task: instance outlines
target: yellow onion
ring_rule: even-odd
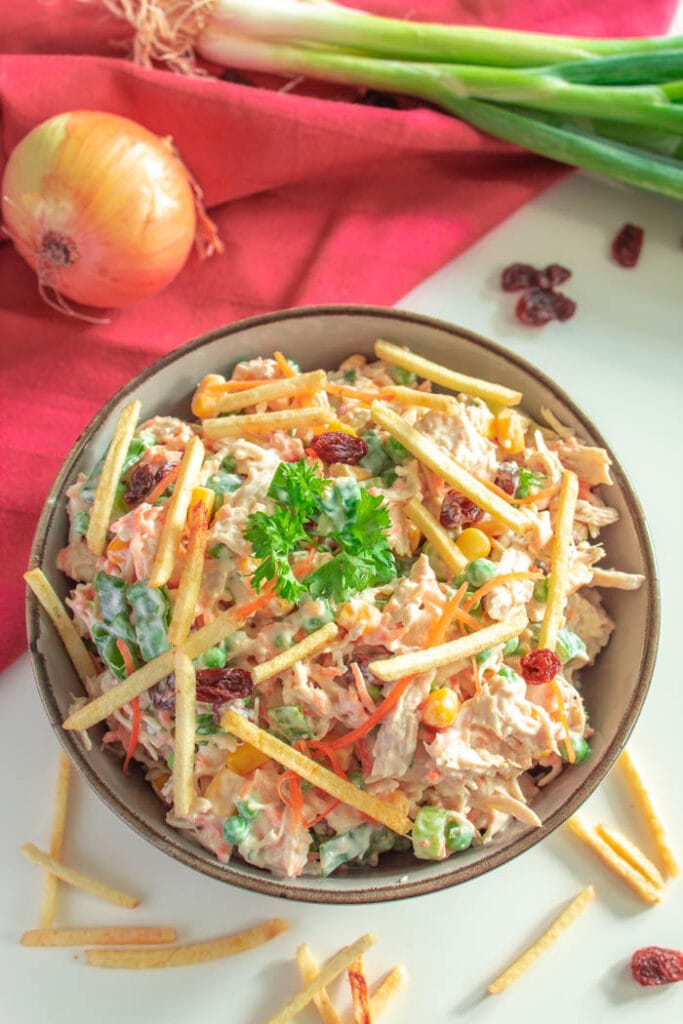
[[[197,219],[192,179],[168,139],[159,138],[132,120],[105,112],[77,111],[56,115],[34,128],[13,150],[6,165],[2,185],[2,215],[5,228],[20,254],[37,272],[41,294],[51,303],[71,313],[63,297],[91,306],[114,307],[129,305],[167,286],[184,266],[194,239]]]

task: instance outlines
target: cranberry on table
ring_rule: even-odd
[[[649,986],[667,984],[683,980],[683,953],[677,950],[654,946],[648,946],[634,952],[631,958],[631,972],[634,979],[642,986]]]
[[[520,296],[515,309],[516,316],[523,323],[529,326],[541,326],[553,320],[568,320],[574,315],[576,308],[576,303],[563,294],[548,288],[534,287],[526,291]]]
[[[611,242],[611,250],[614,260],[621,266],[627,268],[633,268],[638,262],[644,238],[644,229],[631,223],[625,223]]]
[[[501,284],[503,291],[510,292],[519,291],[533,286],[537,284],[537,272],[536,268],[529,264],[519,263],[514,263],[505,268],[502,273],[501,280]]]

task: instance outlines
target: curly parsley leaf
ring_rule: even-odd
[[[262,561],[251,578],[251,584],[259,594],[261,585],[266,580],[276,579],[276,591],[287,600],[296,600],[303,588],[292,572],[289,562],[289,556],[310,541],[298,516],[285,506],[278,506],[271,515],[256,511],[249,516],[244,536],[251,543],[254,556]]]
[[[277,593],[287,600],[296,600],[305,590],[317,598],[328,598],[338,602],[345,600],[350,594],[388,581],[396,576],[395,561],[388,544],[387,533],[391,525],[390,516],[381,496],[372,496],[352,478],[342,478],[330,484],[302,461],[295,463],[280,463],[267,493],[276,501],[273,514],[258,512],[249,515],[244,537],[251,542],[253,555],[261,561],[251,580],[257,593],[264,580],[274,580]],[[326,545],[333,553],[331,558],[300,583],[293,574],[289,560],[293,554],[316,545],[316,537],[325,539]]]

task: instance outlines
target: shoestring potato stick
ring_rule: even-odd
[[[138,400],[134,400],[123,408],[118,418],[112,440],[107,451],[95,492],[86,535],[87,546],[93,555],[100,556],[104,553],[107,532],[116,494],[116,490],[126,457],[140,414],[141,404]]]
[[[490,994],[498,995],[521,977],[528,969],[560,936],[577,918],[594,898],[597,893],[591,884],[578,894],[555,920],[542,936],[488,986],[488,990]]]
[[[498,405],[511,406],[518,404],[522,399],[521,392],[481,379],[462,374],[413,353],[392,343],[382,340],[377,340],[374,347],[377,358],[454,391],[464,393]]]
[[[479,481],[429,437],[410,425],[384,402],[374,401],[371,406],[371,415],[375,422],[386,430],[422,463],[498,521],[518,534],[522,534],[533,526],[533,515],[525,510],[514,507]]]

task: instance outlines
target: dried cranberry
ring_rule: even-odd
[[[526,683],[532,685],[546,683],[552,681],[561,669],[561,662],[557,655],[548,649],[544,648],[531,651],[524,655],[520,661],[521,673]]]
[[[484,511],[467,497],[452,489],[444,496],[439,517],[441,525],[446,528],[462,529],[475,523],[483,517]]]
[[[563,322],[573,317],[576,310],[576,303],[567,296],[559,292],[555,292],[555,300],[554,307],[557,320]]]
[[[641,948],[634,952],[631,958],[631,972],[633,977],[640,985],[647,986],[667,984],[678,981],[683,980],[683,953],[676,950],[655,946]]]
[[[155,482],[156,473],[154,468],[148,464],[138,464],[134,469],[128,481],[127,488],[124,495],[124,501],[129,505],[137,504],[147,495],[152,488]]]
[[[155,709],[163,711],[172,710],[175,706],[175,674],[171,673],[150,688],[148,692]]]
[[[571,277],[571,271],[559,264],[551,264],[546,266],[543,270],[537,272],[536,277],[535,284],[542,288],[554,288],[566,280]]]
[[[523,323],[530,326],[541,326],[554,319],[566,320],[572,317],[576,309],[576,305],[573,301],[563,294],[547,288],[534,287],[527,290],[518,300],[515,311],[517,318]]]
[[[207,703],[217,706],[234,699],[248,697],[253,691],[254,686],[251,674],[247,669],[233,668],[212,668],[199,670],[196,674],[196,698],[198,702]]]
[[[611,250],[614,260],[622,267],[631,268],[637,264],[640,254],[644,237],[644,231],[641,227],[629,223],[625,223],[612,241]]]
[[[533,286],[537,284],[537,271],[532,265],[521,263],[514,263],[505,268],[502,273],[501,280],[502,290],[508,292],[520,291]]]
[[[326,463],[334,463],[357,464],[367,453],[368,447],[364,439],[339,431],[330,431],[313,437],[310,446],[322,461]]]
[[[506,462],[500,464],[494,481],[494,485],[509,495],[514,495],[519,481],[519,468],[515,462]]]

